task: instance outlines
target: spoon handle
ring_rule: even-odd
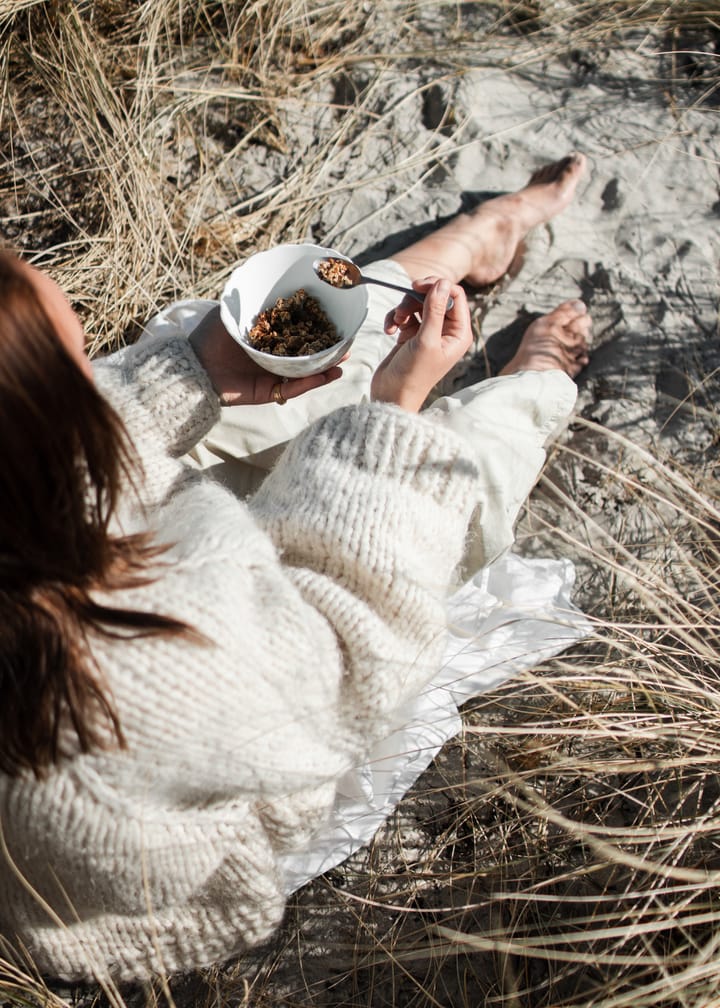
[[[368,284],[371,283],[402,292],[409,295],[422,304],[425,300],[425,295],[417,292],[412,289],[386,281],[370,277],[362,276],[360,283]],[[453,307],[454,301],[450,296],[447,303],[446,311],[448,311]]]

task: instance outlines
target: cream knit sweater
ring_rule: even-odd
[[[112,602],[187,620],[208,639],[204,646],[176,638],[91,640],[93,653],[115,699],[128,749],[71,757],[42,779],[0,777],[0,932],[13,946],[26,949],[42,972],[66,980],[109,974],[117,979],[143,978],[158,970],[171,972],[221,960],[268,935],[284,912],[278,857],[307,840],[333,804],[335,781],[391,724],[395,708],[424,685],[436,670],[444,645],[444,599],[462,552],[470,517],[487,492],[481,461],[462,437],[434,421],[377,403],[341,409],[320,420],[294,441],[249,506],[178,460],[214,424],[220,411],[211,385],[185,339],[163,337],[128,348],[97,365],[97,381],[125,421],[145,467],[142,508],[131,497],[118,520],[124,531],[150,526],[167,545],[154,582]],[[529,465],[536,472],[542,461],[543,426],[536,417],[525,422],[534,442]]]

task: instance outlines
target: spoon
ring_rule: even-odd
[[[322,281],[338,289],[350,289],[363,284],[375,284],[399,291],[412,297],[422,304],[425,300],[425,295],[407,287],[363,275],[357,265],[351,261],[337,257],[326,257],[318,259],[313,262],[313,268],[315,272]],[[448,298],[446,310],[449,311],[453,306],[454,302],[452,298]]]

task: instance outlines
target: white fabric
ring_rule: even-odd
[[[476,574],[448,600],[449,631],[444,664],[431,684],[397,714],[402,725],[375,746],[365,763],[344,775],[339,784],[331,818],[314,837],[311,850],[288,855],[284,860],[285,890],[288,894],[338,864],[367,843],[447,741],[463,728],[457,707],[556,654],[591,633],[590,623],[570,600],[576,572],[571,561],[521,557],[508,552]]]

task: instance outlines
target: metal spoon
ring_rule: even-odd
[[[375,284],[399,291],[412,297],[420,303],[424,303],[425,295],[407,287],[363,275],[357,265],[351,261],[337,257],[326,257],[318,259],[313,262],[313,268],[315,272],[322,281],[338,289],[350,289],[362,284]],[[327,268],[337,265],[338,279],[330,279],[326,273]],[[454,302],[452,298],[448,298],[446,311],[453,307]]]

